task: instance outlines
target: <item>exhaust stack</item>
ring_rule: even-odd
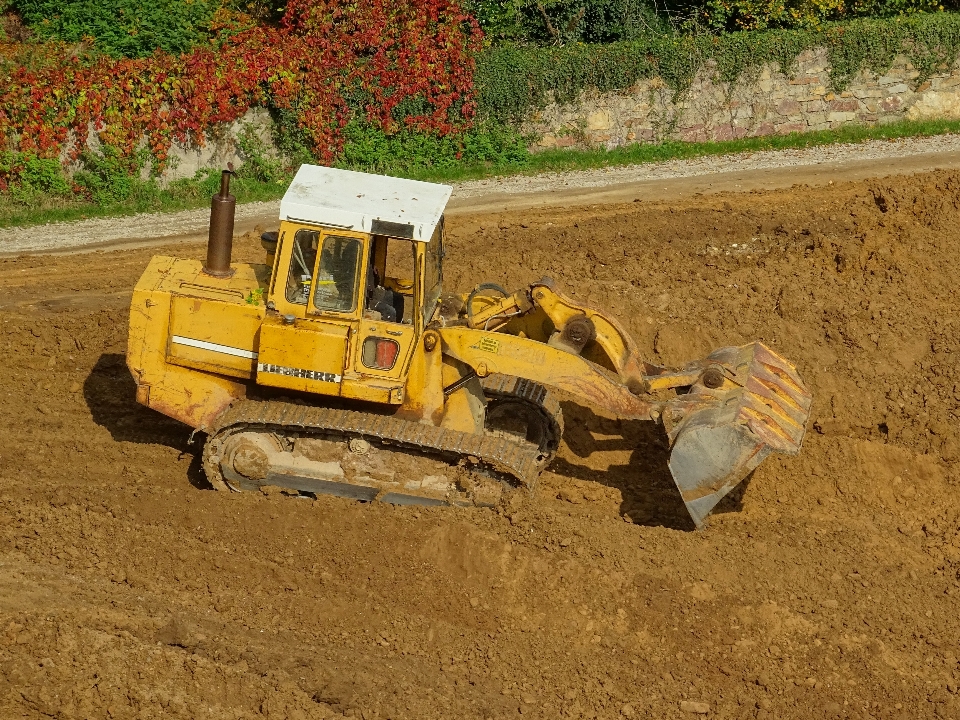
[[[220,189],[219,194],[212,195],[207,254],[207,258],[203,268],[204,273],[219,278],[229,278],[233,273],[231,266],[232,243],[234,227],[236,198],[229,193],[230,177],[233,173],[232,164],[222,172]]]

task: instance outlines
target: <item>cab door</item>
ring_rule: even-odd
[[[327,395],[343,395],[344,376],[349,374],[352,339],[358,328],[362,305],[363,285],[362,269],[366,261],[367,243],[366,236],[328,229],[291,227],[284,230],[281,255],[271,291],[271,302],[277,313],[268,315],[261,328],[257,375],[259,384]]]
[[[417,242],[373,235],[370,263],[367,280],[364,315],[359,328],[354,364],[354,371],[362,375],[396,382],[402,385],[418,331]]]

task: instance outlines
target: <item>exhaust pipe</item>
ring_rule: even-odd
[[[203,267],[203,272],[214,277],[225,278],[232,276],[234,272],[231,268],[232,243],[234,227],[236,198],[229,193],[230,177],[234,172],[230,163],[227,170],[222,171],[220,190],[218,194],[212,196],[209,229],[207,256],[206,262]]]

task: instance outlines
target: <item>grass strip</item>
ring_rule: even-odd
[[[127,201],[99,204],[72,199],[48,198],[36,205],[26,206],[0,195],[0,227],[27,227],[56,222],[78,221],[95,218],[106,218],[130,216],[142,213],[171,212],[209,207],[211,197],[216,191],[209,179],[199,180],[188,179],[179,181],[171,188],[160,188],[155,183],[145,184],[142,192],[133,192],[133,197]],[[239,177],[231,183],[231,192],[237,199],[238,204],[279,199],[285,191],[292,176],[281,183],[266,183]]]
[[[876,140],[891,140],[926,137],[960,133],[960,120],[939,120],[935,121],[899,121],[895,123],[874,126],[852,125],[830,130],[774,136],[752,137],[726,141],[688,142],[670,140],[659,143],[634,144],[611,149],[554,149],[532,153],[524,165],[494,166],[478,164],[440,171],[423,170],[409,176],[418,179],[437,182],[456,182],[502,176],[524,175],[615,167],[751,152],[802,149],[841,144],[853,144]]]

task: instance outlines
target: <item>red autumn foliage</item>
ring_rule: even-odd
[[[77,158],[92,129],[124,158],[132,158],[144,138],[159,168],[163,167],[173,142],[203,144],[205,133],[219,123],[235,121],[256,104],[292,111],[321,163],[332,162],[343,147],[343,128],[353,116],[394,133],[399,121],[416,130],[447,134],[469,125],[475,111],[472,95],[473,56],[482,38],[476,22],[452,0],[290,0],[280,27],[255,26],[247,18],[222,11],[218,16],[219,41],[178,57],[159,52],[145,59],[117,59],[72,53],[63,44],[0,44],[0,135],[6,150],[46,158]],[[0,173],[0,191],[16,174],[15,167]]]

